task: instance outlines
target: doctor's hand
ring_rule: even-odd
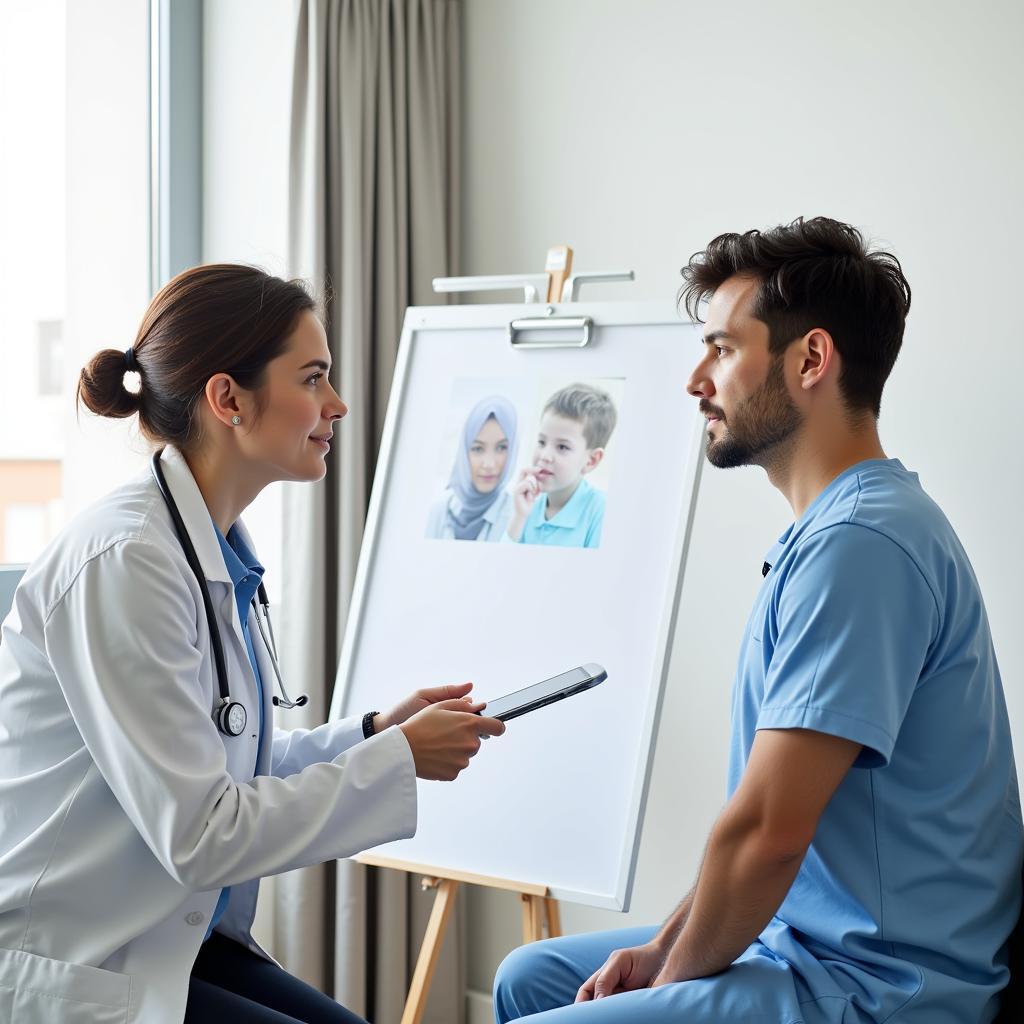
[[[648,987],[658,974],[665,959],[665,949],[652,942],[641,946],[613,951],[602,967],[589,978],[580,988],[575,999],[577,1003]]]
[[[479,750],[482,736],[500,736],[505,730],[505,724],[497,719],[482,716],[477,713],[485,706],[484,702],[473,702],[466,698],[434,703],[414,715],[400,726],[412,750],[417,777],[427,780],[453,781],[468,765],[470,760]]]
[[[401,725],[418,712],[436,703],[466,697],[472,688],[472,681],[455,684],[447,684],[418,690],[401,701],[389,711],[376,716],[374,722],[374,730],[377,734],[392,725]]]

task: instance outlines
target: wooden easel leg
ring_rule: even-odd
[[[531,921],[533,932],[533,940],[538,941],[544,938],[543,929],[543,903],[541,897],[533,896],[532,901]]]
[[[523,943],[527,944],[532,941],[532,897],[527,894],[521,894],[522,921]]]
[[[402,1017],[401,1024],[418,1024],[422,1021],[433,976],[440,953],[446,929],[452,912],[459,883],[452,879],[430,880],[431,886],[436,885],[437,892],[426,930]]]
[[[559,903],[554,898],[525,894],[521,894],[524,945],[544,938],[544,926],[546,921],[548,937],[554,938],[562,935]]]
[[[543,938],[543,908],[542,897],[521,893],[523,926],[523,940],[525,945]]]
[[[562,936],[560,916],[560,908],[557,900],[547,896],[544,900],[544,908],[546,913],[548,936],[553,938]]]

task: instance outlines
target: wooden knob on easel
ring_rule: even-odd
[[[549,276],[549,284],[547,296],[547,303],[560,303],[564,284],[571,272],[573,255],[572,249],[566,245],[560,245],[549,248],[546,259],[545,270]]]

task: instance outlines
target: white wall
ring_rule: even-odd
[[[1017,50],[1024,26],[1024,7],[994,0],[970,8],[947,0],[872,0],[844,5],[801,0],[715,4],[690,0],[517,0],[464,0],[465,172],[463,274],[541,269],[547,246],[565,241],[576,249],[576,269],[634,268],[637,283],[599,288],[593,298],[672,299],[679,283],[678,268],[714,235],[821,213],[851,221],[898,254],[915,292],[904,348],[886,394],[881,425],[886,452],[903,460],[945,509],[974,562],[988,605],[1019,748],[1024,751],[1024,655],[1017,591],[1024,563],[1019,507],[1024,496],[1018,447],[1024,425],[1018,393],[1024,369],[1019,323],[1019,239],[1024,233],[1024,139],[1018,123],[1024,77]],[[729,691],[737,646],[767,548],[788,521],[788,508],[757,469],[725,473],[706,469],[645,822],[633,908],[627,916],[565,906],[562,921],[567,932],[661,921],[691,884],[707,832],[724,796]],[[518,906],[508,897],[476,890],[469,898],[469,985],[486,992],[501,956],[519,942]]]

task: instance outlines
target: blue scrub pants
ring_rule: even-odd
[[[322,1024],[365,1024],[364,1020],[327,996],[237,943],[215,932],[202,946],[192,969],[184,1024]]]
[[[733,1024],[817,1024],[863,1019],[852,1015],[845,998],[815,999],[801,996],[789,965],[771,955],[766,948],[755,942],[727,971],[708,978],[622,993],[573,1006],[578,988],[618,949],[641,945],[652,940],[658,928],[646,927],[571,936],[531,943],[512,952],[500,966],[494,985],[494,1010],[498,1024],[529,1017],[531,1024]]]

